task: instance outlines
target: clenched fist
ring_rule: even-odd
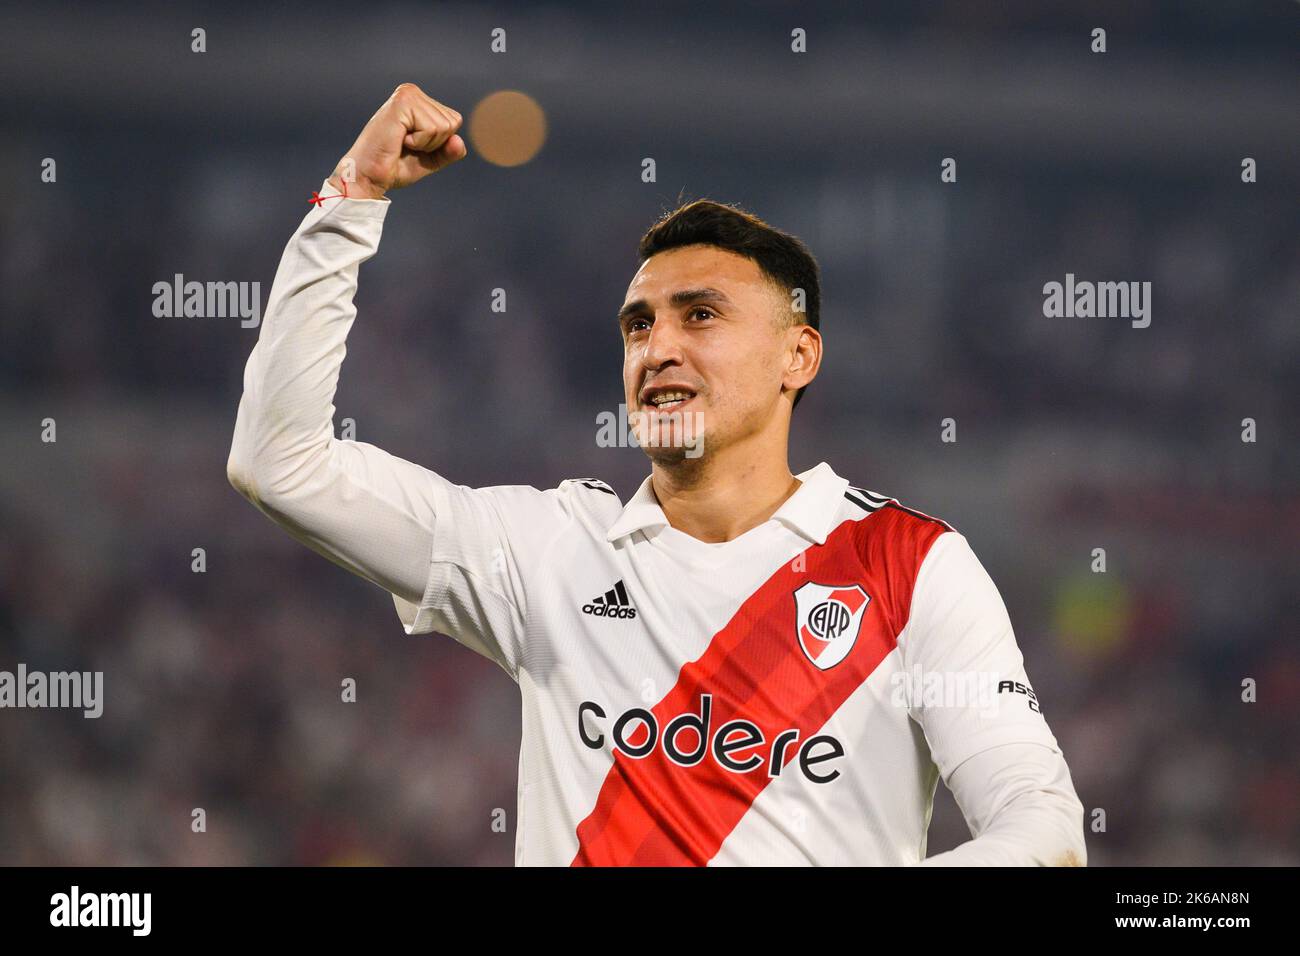
[[[341,192],[345,191],[342,181],[347,179],[346,194],[353,198],[381,198],[387,190],[407,186],[467,155],[466,142],[456,133],[462,122],[461,114],[429,97],[413,83],[402,83],[371,118],[348,153],[341,160],[329,182]]]

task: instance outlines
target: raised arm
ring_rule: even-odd
[[[256,345],[248,361],[227,471],[230,482],[244,496],[296,538],[332,560],[412,603],[419,603],[426,584],[434,513],[441,479],[427,470],[365,443],[337,440],[333,433],[334,398],[347,336],[357,312],[353,304],[360,264],[376,253],[388,207],[387,191],[409,185],[466,155],[466,146],[458,134],[461,114],[429,98],[412,84],[403,84],[371,118],[320,194],[329,197],[313,207],[287,244],[277,271]]]

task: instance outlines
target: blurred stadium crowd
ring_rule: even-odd
[[[621,402],[616,311],[635,266],[636,239],[680,193],[735,202],[804,239],[821,261],[827,362],[796,414],[791,466],[797,471],[825,460],[853,482],[947,519],[967,536],[1007,601],[1029,672],[1088,812],[1090,864],[1300,864],[1300,650],[1297,646],[1296,356],[1300,353],[1300,233],[1295,229],[1294,182],[1243,185],[1238,152],[1178,166],[1179,156],[1028,155],[985,145],[961,153],[958,184],[940,184],[936,149],[903,139],[795,163],[729,157],[721,146],[593,143],[555,119],[556,142],[529,168],[501,171],[468,161],[393,201],[379,255],[365,266],[335,417],[355,419],[358,436],[469,485],[520,483],[549,487],[568,476],[601,475],[627,499],[648,469],[639,451],[596,447],[596,414]],[[331,165],[369,113],[359,105],[309,129],[257,125],[196,137],[184,116],[158,127],[89,121],[76,140],[31,118],[6,121],[22,152],[23,180],[0,209],[0,437],[0,669],[103,670],[106,712],[0,711],[0,864],[509,864],[513,858],[519,693],[504,672],[443,636],[405,637],[387,596],[299,546],[248,507],[227,485],[224,468],[246,357],[258,333],[233,319],[155,319],[150,288],[178,273],[202,280],[260,281],[265,302],[281,249]],[[1153,282],[1153,323],[1043,317],[1042,285],[1066,276]],[[929,852],[968,838],[960,815],[941,785]],[[65,156],[58,185],[36,185],[27,167],[43,155]],[[659,156],[660,183],[639,183],[639,156]],[[461,80],[444,97],[462,110],[479,92]],[[340,703],[340,681],[356,679],[357,703]],[[938,440],[945,417],[957,420],[957,443]],[[505,315],[488,308],[496,287],[510,295]],[[163,160],[152,154],[175,136],[187,141]],[[1257,420],[1258,442],[1240,441],[1246,417]],[[40,442],[44,418],[56,420],[57,442]],[[1257,681],[1258,702],[1242,703],[1244,680]],[[384,96],[382,85],[347,99],[360,104]],[[206,811],[206,833],[191,831],[194,808]],[[1105,548],[1106,573],[1093,573],[1094,549]],[[193,549],[204,548],[206,572],[192,571]]]

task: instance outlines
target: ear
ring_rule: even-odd
[[[822,356],[822,341],[819,331],[804,323],[790,327],[787,333],[790,337],[788,359],[782,381],[783,388],[795,391],[808,385],[816,376],[820,367]]]

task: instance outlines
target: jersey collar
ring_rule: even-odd
[[[823,544],[831,531],[845,491],[848,487],[848,480],[837,475],[825,461],[797,476],[802,483],[798,490],[775,512],[771,520],[779,520],[816,544]],[[647,476],[608,531],[606,537],[611,542],[640,530],[668,525],[668,521],[653,492],[651,477]]]

